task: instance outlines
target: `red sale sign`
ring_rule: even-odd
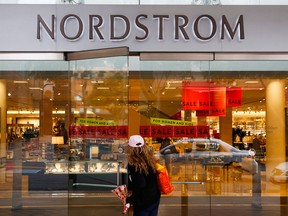
[[[209,126],[140,126],[140,135],[144,137],[155,137],[153,138],[162,137],[186,137],[201,138],[205,138],[210,137],[209,128]]]
[[[194,83],[188,82],[183,82],[182,85],[182,110],[209,110],[210,107],[213,106],[213,102],[209,96],[209,88],[206,86],[194,86]]]
[[[237,107],[242,106],[242,89],[239,87],[233,87],[231,88],[227,88],[226,93],[226,101],[227,107]]]
[[[196,110],[196,116],[226,116],[226,87],[210,86],[206,83],[183,82],[182,85],[182,110]]]
[[[128,126],[73,126],[69,127],[69,134],[71,138],[128,138]]]
[[[206,138],[210,137],[209,126],[140,126],[140,130],[139,132],[141,136],[146,137],[151,137],[155,138],[164,137],[185,137],[202,138]],[[84,138],[82,139],[89,138],[128,138],[128,126],[70,126],[69,131],[70,138]]]

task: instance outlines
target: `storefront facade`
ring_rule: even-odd
[[[3,206],[14,208],[25,208],[25,197],[35,193],[66,193],[61,205],[66,207],[69,216],[69,206],[78,204],[73,200],[75,194],[96,192],[107,195],[114,186],[127,183],[125,148],[128,137],[134,134],[141,134],[160,160],[167,165],[175,190],[172,194],[163,196],[162,215],[170,204],[176,206],[179,214],[188,215],[196,208],[202,215],[215,215],[218,211],[217,206],[230,210],[234,215],[246,207],[262,212],[273,209],[279,215],[287,214],[287,97],[288,75],[287,12],[288,6],[210,6],[100,5],[3,5],[0,9],[0,30],[1,146],[0,185],[3,196]],[[167,137],[175,146],[176,154],[159,151]],[[251,153],[250,149],[256,149],[256,160]],[[121,204],[114,206],[121,210]],[[229,143],[228,150],[224,148]]]

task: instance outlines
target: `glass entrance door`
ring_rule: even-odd
[[[70,103],[65,122],[69,122],[69,135],[70,143],[68,152],[69,156],[68,164],[69,186],[69,198],[68,200],[69,212],[74,214],[78,211],[80,215],[82,210],[78,205],[82,205],[92,209],[99,205],[97,209],[97,214],[102,215],[115,215],[120,213],[123,207],[121,201],[110,191],[121,184],[126,183],[127,176],[125,154],[125,146],[128,136],[128,113],[129,105],[128,98],[129,88],[128,77],[129,73],[128,66],[128,48],[111,49],[74,53],[68,53],[67,58],[69,62],[70,80]],[[93,203],[92,207],[87,206],[92,197]],[[80,196],[84,193],[85,197]]]
[[[71,209],[79,215],[83,209],[78,207],[91,204],[94,208],[105,201],[103,212],[99,206],[99,215],[114,215],[122,210],[122,204],[110,191],[117,186],[125,182],[126,175],[125,162],[125,150],[123,144],[127,141],[128,133],[128,49],[124,48],[71,53],[66,56],[68,61],[60,60],[34,60],[28,59],[20,61],[0,61],[0,92],[1,96],[0,111],[1,126],[0,163],[0,214],[7,215],[13,210],[33,215],[46,212],[50,215],[73,215]],[[103,196],[104,191],[108,196]],[[113,207],[107,209],[107,205]]]

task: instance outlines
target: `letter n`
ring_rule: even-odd
[[[41,33],[40,35],[41,27],[42,25],[51,38],[52,39],[54,40],[55,37],[54,34],[55,33],[54,26],[55,15],[52,15],[52,27],[50,30],[48,26],[40,15],[37,15],[37,39],[41,39]]]

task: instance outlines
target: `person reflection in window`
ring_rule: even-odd
[[[68,133],[66,128],[65,127],[65,121],[61,120],[57,121],[56,126],[54,126],[53,131],[54,136],[63,136],[64,142],[64,144],[67,144],[68,140]]]

